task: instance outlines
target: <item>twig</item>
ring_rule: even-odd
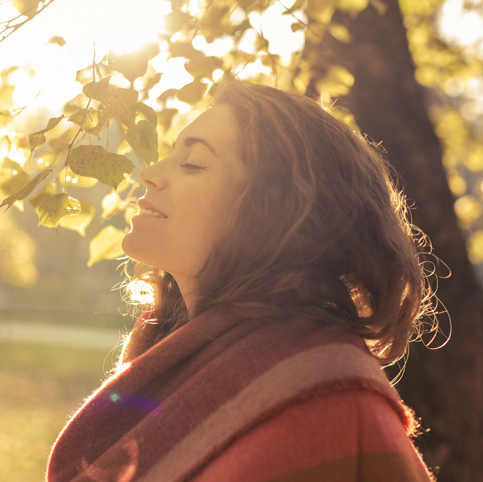
[[[42,8],[38,11],[31,17],[27,18],[21,22],[15,25],[12,25],[12,22],[14,22],[38,6],[36,5],[32,7],[22,14],[18,15],[18,16],[6,21],[0,23],[0,25],[6,24],[5,25],[2,32],[0,32],[4,36],[0,39],[0,43],[7,39],[11,35],[18,30],[24,25],[35,18],[56,0],[51,0],[47,3],[43,4]],[[10,29],[12,30],[5,35],[4,33]]]

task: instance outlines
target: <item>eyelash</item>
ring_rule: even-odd
[[[183,167],[189,170],[201,170],[205,169],[205,167],[197,166],[189,164],[184,164],[180,166]]]

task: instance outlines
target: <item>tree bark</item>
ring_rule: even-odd
[[[453,207],[454,199],[448,187],[442,161],[441,147],[427,114],[425,89],[416,82],[414,75],[415,68],[408,45],[405,29],[397,0],[386,0],[387,11],[380,15],[371,4],[355,18],[346,13],[336,12],[332,21],[345,25],[351,34],[351,43],[345,44],[326,34],[321,45],[307,43],[304,52],[305,59],[313,59],[314,48],[319,52],[315,61],[307,95],[318,96],[315,86],[318,80],[324,77],[331,65],[342,65],[354,75],[355,82],[349,94],[338,99],[336,105],[347,108],[352,112],[361,130],[387,150],[387,158],[400,175],[410,205],[414,203],[413,220],[430,238],[436,255],[450,267],[452,274],[449,279],[440,279],[437,295],[452,317],[453,335],[447,346],[435,351],[428,350],[420,342],[411,348],[406,372],[398,387],[402,397],[416,412],[430,432],[416,441],[427,464],[434,469],[440,482],[483,482],[483,294],[467,257],[463,236],[457,224]],[[441,329],[448,335],[449,327],[447,315],[440,315]],[[438,272],[444,277],[445,268]]]

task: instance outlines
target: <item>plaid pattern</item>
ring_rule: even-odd
[[[269,323],[258,319],[244,319],[222,305],[214,306],[174,332],[103,383],[69,421],[53,447],[48,466],[48,482],[81,481],[111,482],[252,481],[331,481],[352,482],[385,480],[404,481],[430,481],[430,477],[406,433],[412,430],[414,421],[361,339],[335,326],[298,318]],[[247,473],[247,464],[243,462],[247,447],[255,448],[274,427],[282,428],[293,419],[294,410],[299,412],[295,429],[310,419],[312,427],[321,427],[329,418],[342,428],[336,434],[324,429],[313,434],[309,446],[315,445],[315,458],[306,458],[303,451],[296,455],[303,445],[298,437],[277,437],[256,450],[260,454],[269,447],[276,451]],[[387,420],[381,424],[366,424],[371,430],[363,429],[362,421],[376,413],[385,413]],[[336,454],[326,448],[327,440],[350,444]],[[381,430],[388,435],[379,446],[364,446],[364,440],[378,440]],[[378,479],[373,473],[389,474],[391,470],[397,475]],[[347,408],[340,400],[360,402]],[[383,404],[384,410],[376,409],[377,403]],[[287,457],[286,450],[292,451],[294,457]],[[393,439],[401,444],[386,444]],[[350,417],[357,412],[362,418]]]

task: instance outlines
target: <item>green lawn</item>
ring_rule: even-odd
[[[0,343],[0,482],[43,482],[48,455],[51,447],[68,417],[94,389],[98,387],[105,373],[112,367],[115,356],[103,351],[80,348],[25,344],[21,343]]]

